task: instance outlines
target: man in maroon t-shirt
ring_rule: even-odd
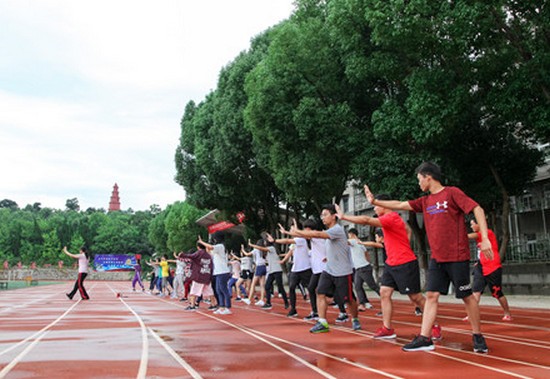
[[[482,254],[491,259],[493,255],[487,231],[487,226],[483,209],[474,201],[456,187],[446,187],[441,184],[441,171],[438,166],[430,162],[424,162],[416,170],[418,182],[421,190],[430,194],[412,201],[376,200],[366,185],[365,194],[372,205],[377,205],[387,208],[419,212],[423,213],[426,230],[431,251],[431,258],[429,263],[427,283],[427,297],[424,309],[421,332],[413,341],[403,347],[403,351],[413,351],[434,350],[434,345],[430,338],[430,332],[437,315],[439,295],[448,293],[449,283],[453,283],[457,297],[463,300],[472,327],[474,352],[487,353],[488,349],[480,328],[479,305],[472,293],[469,272],[470,252],[465,219],[465,215],[473,212],[480,228],[479,233],[481,237],[480,249]]]
[[[419,267],[417,259],[411,248],[406,226],[399,214],[376,204],[374,208],[377,218],[361,215],[356,216],[346,215],[336,206],[339,218],[353,223],[373,226],[382,228],[384,235],[384,242],[387,254],[381,283],[380,294],[383,319],[383,326],[376,331],[373,338],[382,339],[389,339],[396,338],[396,334],[391,324],[393,309],[392,297],[394,290],[398,290],[402,295],[407,295],[415,306],[423,308],[425,303],[425,299],[421,292]],[[432,330],[432,339],[441,339],[441,328],[436,323]],[[374,197],[378,200],[390,200],[388,195],[381,194]]]

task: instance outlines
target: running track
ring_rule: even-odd
[[[443,340],[436,343],[436,351],[402,353],[401,346],[419,332],[421,317],[414,316],[412,304],[402,301],[395,301],[394,325],[398,335],[397,341],[372,340],[372,334],[381,324],[381,318],[375,316],[375,309],[359,313],[363,330],[352,332],[349,322],[341,326],[333,326],[337,310],[329,308],[330,334],[311,335],[308,331],[312,324],[301,319],[288,319],[280,299],[274,298],[274,310],[268,311],[234,302],[233,315],[217,316],[205,310],[193,312],[184,311],[184,303],[139,292],[128,292],[129,283],[115,282],[87,282],[87,288],[92,301],[69,301],[64,294],[73,284],[69,283],[0,292],[0,378],[280,378],[479,378],[550,378],[550,310],[511,307],[514,319],[511,323],[501,321],[501,311],[498,307],[482,306],[483,331],[490,349],[487,355],[473,353],[469,325],[461,320],[464,315],[463,307],[457,304],[440,304],[439,318],[443,331]],[[298,311],[302,317],[309,313],[309,303],[300,301]],[[379,303],[376,297],[372,302],[378,309]]]

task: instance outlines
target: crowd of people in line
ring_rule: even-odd
[[[512,321],[508,303],[502,291],[502,271],[495,234],[487,227],[484,210],[457,187],[442,186],[440,167],[430,162],[424,162],[416,171],[419,186],[427,195],[411,201],[397,201],[384,194],[374,195],[366,184],[364,190],[368,201],[374,206],[375,216],[347,215],[335,204],[324,205],[320,215],[322,226],[310,218],[301,223],[294,221],[289,229],[279,225],[279,239],[266,232],[261,233],[262,238],[254,243],[250,241],[237,252],[227,251],[224,245],[225,234],[221,232],[212,233],[209,243],[198,237],[196,248],[186,252],[174,253],[173,259],[164,256],[154,261],[145,262],[153,269],[149,290],[159,296],[170,296],[188,302],[187,311],[197,310],[201,301],[217,315],[232,315],[232,301],[238,301],[267,310],[271,309],[275,283],[288,317],[298,317],[297,290],[309,301],[310,311],[303,319],[317,321],[309,331],[314,334],[328,332],[327,309],[331,304],[340,309],[336,322],[347,322],[351,316],[351,325],[354,330],[362,329],[357,313],[372,308],[365,291],[365,284],[380,297],[382,324],[374,333],[374,338],[391,339],[398,336],[392,324],[393,309],[392,296],[395,291],[408,296],[417,315],[422,315],[421,333],[403,347],[404,351],[434,350],[433,340],[441,339],[441,327],[437,320],[439,297],[453,288],[456,297],[464,302],[466,313],[464,320],[470,322],[473,335],[473,351],[483,353],[489,352],[481,330],[479,303],[480,297],[487,285],[504,310],[504,321]],[[395,210],[422,212],[431,252],[427,274],[426,295],[421,292],[419,263],[410,245],[410,229]],[[374,278],[367,247],[383,249],[384,267],[379,286]],[[355,228],[345,231],[339,220],[375,227],[375,241],[361,241]],[[468,238],[477,240],[478,259],[474,267],[473,287],[470,278],[470,247]],[[145,291],[141,278],[141,265],[138,261],[132,283],[133,290],[138,285]],[[283,265],[292,262],[288,275],[288,293],[283,283]],[[279,254],[276,245],[289,245],[286,254]],[[175,273],[171,276],[169,263],[176,263]],[[468,235],[468,220],[471,230]]]

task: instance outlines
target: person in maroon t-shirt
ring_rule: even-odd
[[[429,162],[424,162],[416,170],[417,177],[420,189],[424,192],[429,192],[429,195],[411,201],[381,200],[376,200],[366,185],[365,194],[372,205],[377,205],[396,210],[405,210],[423,213],[426,231],[431,251],[431,258],[429,264],[426,290],[427,296],[423,314],[421,333],[403,347],[403,351],[413,351],[434,350],[434,345],[430,338],[431,330],[437,315],[439,295],[448,293],[449,283],[453,283],[456,297],[463,300],[473,332],[473,352],[487,353],[488,349],[481,331],[479,305],[472,293],[469,271],[470,253],[465,219],[465,215],[472,212],[479,224],[481,240],[480,247],[481,252],[489,259],[493,258],[492,248],[488,236],[484,210],[473,200],[467,196],[458,187],[444,187],[441,182],[441,170],[436,164]]]
[[[506,298],[502,291],[502,268],[496,236],[492,230],[488,228],[488,236],[492,246],[492,250],[494,255],[494,259],[487,259],[484,255],[479,253],[479,247],[481,240],[479,233],[479,226],[474,220],[470,220],[470,225],[474,233],[467,234],[469,238],[477,240],[478,249],[477,256],[478,262],[475,263],[473,274],[473,294],[479,303],[483,291],[486,286],[490,288],[492,296],[498,300],[504,311],[503,321],[511,321],[512,319],[508,303]],[[467,322],[468,315],[465,319]]]
[[[189,297],[189,305],[185,310],[194,310],[198,308],[198,305],[196,299],[201,296],[210,298],[212,305],[215,305],[215,299],[211,284],[211,280],[213,268],[212,256],[205,250],[205,246],[198,242],[196,253],[188,254],[186,258],[191,262],[191,274],[190,278],[192,281]]]
[[[339,218],[353,223],[373,226],[382,228],[384,235],[387,257],[381,281],[380,293],[383,321],[383,326],[376,331],[373,338],[382,339],[389,339],[396,338],[396,334],[391,325],[393,310],[392,297],[394,290],[398,290],[402,295],[407,295],[415,306],[423,308],[425,303],[425,298],[421,292],[419,265],[416,257],[411,248],[406,226],[399,214],[376,204],[374,208],[377,218],[361,215],[356,216],[346,215],[341,211],[340,207],[336,205]],[[436,322],[432,329],[432,339],[441,339],[441,328]],[[378,200],[390,200],[389,195],[381,194],[374,197]]]

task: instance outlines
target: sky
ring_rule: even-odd
[[[168,204],[185,200],[185,191],[173,180],[176,173],[174,157],[180,134],[180,121],[186,104],[192,100],[198,103],[216,88],[219,72],[243,50],[247,50],[253,37],[290,16],[294,8],[291,0],[180,0],[146,1],[0,0],[0,199],[14,200],[21,208],[37,202],[43,207],[64,209],[67,199],[77,198],[82,211],[90,207],[107,209],[114,183],[118,183],[122,209],[147,210],[153,203],[164,209]]]

